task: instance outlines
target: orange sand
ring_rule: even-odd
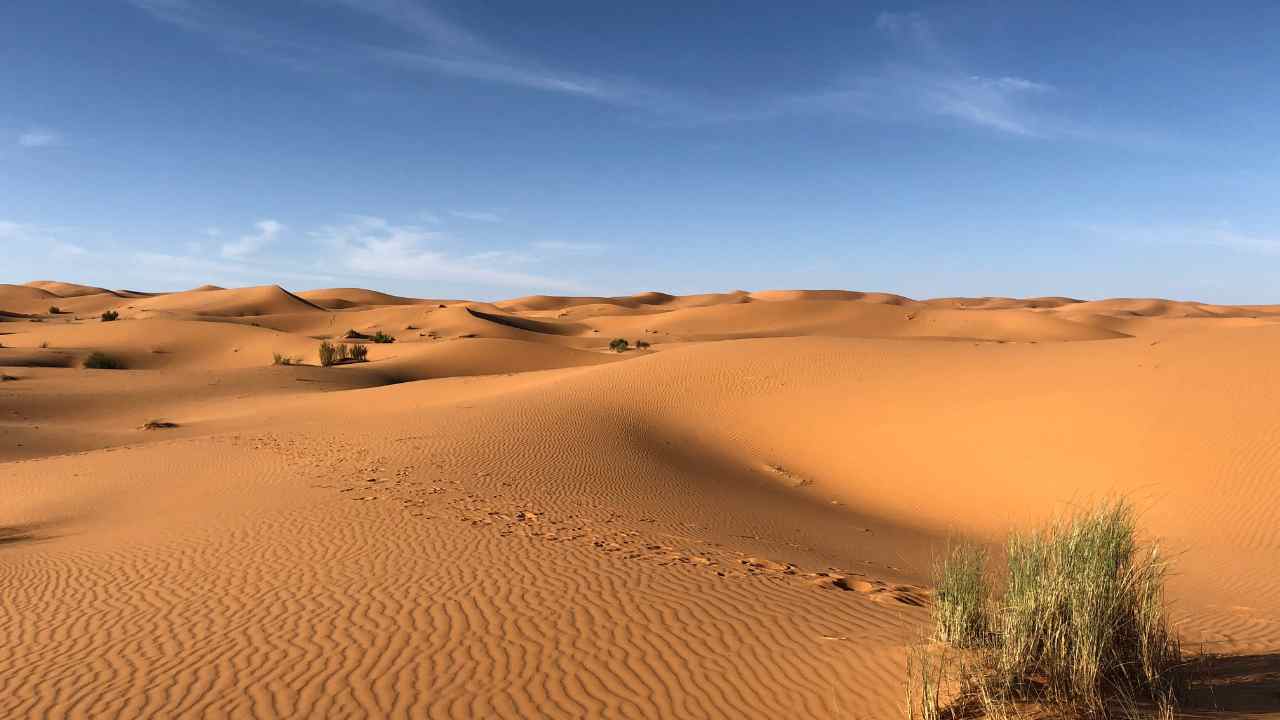
[[[957,534],[989,539],[1094,498],[1124,492],[1142,508],[1144,529],[1180,552],[1170,600],[1184,636],[1215,651],[1266,654],[1280,649],[1280,393],[1280,307],[1228,307],[1165,300],[949,299],[919,302],[895,295],[808,291],[581,298],[537,296],[496,303],[404,298],[353,288],[290,293],[276,286],[151,294],[47,281],[0,287],[0,401],[0,588],[0,717],[580,717],[899,718],[905,650],[927,620],[929,556]],[[371,344],[366,364],[317,368],[317,340],[350,330],[393,334],[395,344]],[[82,370],[82,359],[96,349],[123,359],[128,370]],[[649,351],[609,352],[614,337],[651,342]],[[302,356],[308,366],[270,367],[272,352]],[[178,428],[143,430],[147,420],[173,421]]]

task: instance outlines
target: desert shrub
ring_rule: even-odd
[[[54,315],[60,314],[62,312],[58,306],[49,306],[49,314]]]
[[[326,340],[320,343],[318,351],[319,355],[319,359],[321,366],[328,367],[333,365],[339,360],[337,346]]]
[[[100,318],[102,322],[107,322],[116,321],[119,317],[118,311],[110,310],[102,313]]]
[[[43,341],[39,344],[39,348],[44,349],[45,349],[49,348],[49,344],[48,341]]]
[[[322,341],[320,345],[320,357],[321,365],[326,367],[345,362],[365,362],[367,358],[368,348],[362,344],[333,343]]]
[[[650,342],[643,340],[638,340],[634,343],[637,350],[646,350],[650,348]]]
[[[100,351],[95,351],[85,358],[83,362],[83,367],[91,369],[124,369],[124,365],[122,361],[114,357]]]
[[[344,339],[370,339],[370,336],[364,334],[357,331],[353,329],[349,329],[344,335]]]
[[[370,338],[374,343],[387,344],[395,342],[395,338],[394,337],[379,330]]]
[[[933,607],[933,619],[938,639],[961,648],[979,647],[987,638],[990,603],[990,590],[987,569],[987,552],[982,546],[969,543],[959,543],[950,547],[946,554],[934,563],[934,575],[936,591]]]
[[[161,420],[148,420],[141,428],[145,430],[170,429],[180,427],[177,423]]]
[[[622,338],[618,338],[610,341],[609,348],[619,353],[626,351],[630,347],[628,341]]]
[[[1051,523],[1037,530],[1012,535],[1008,541],[1002,593],[987,595],[985,553],[971,547],[953,548],[940,565],[934,633],[952,645],[970,648],[963,660],[939,664],[932,682],[952,688],[950,702],[944,709],[914,681],[915,695],[909,698],[910,715],[956,718],[978,708],[991,716],[1016,715],[1019,707],[1031,703],[1056,707],[1061,716],[1109,717],[1114,711],[1129,712],[1139,703],[1151,703],[1158,711],[1169,715],[1186,685],[1180,643],[1165,613],[1164,584],[1170,567],[1156,545],[1138,541],[1135,512],[1126,501],[1114,501]],[[921,671],[918,660],[907,668],[913,676]]]
[[[292,356],[279,353],[273,352],[273,365],[282,366],[302,365],[303,358],[296,356]]]
[[[0,382],[18,381],[18,377],[5,374],[0,374]]]

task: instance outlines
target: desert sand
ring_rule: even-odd
[[[953,298],[920,301],[885,293],[782,291],[614,297],[528,297],[493,303],[400,297],[363,289],[204,288],[163,294],[45,281],[0,287],[0,587],[0,717],[450,717],[901,718],[905,653],[928,619],[930,557],[958,536],[998,543],[1005,533],[1099,498],[1123,493],[1141,509],[1143,530],[1177,555],[1170,609],[1190,647],[1249,656],[1222,684],[1216,718],[1280,713],[1280,574],[1280,306],[1231,307],[1161,299]],[[369,362],[318,367],[317,344],[351,330],[394,335],[394,344],[369,344]],[[95,350],[122,360],[121,371],[82,368]],[[301,357],[304,365],[272,366],[272,353]],[[615,337],[651,347],[611,352]]]

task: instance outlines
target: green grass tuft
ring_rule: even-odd
[[[1138,541],[1136,516],[1130,504],[1119,499],[1077,513],[1028,532],[1014,533],[1008,541],[1001,593],[992,592],[988,582],[986,551],[970,545],[953,546],[936,567],[937,587],[933,616],[936,637],[963,651],[962,659],[938,667],[929,687],[952,687],[950,703],[939,717],[969,716],[977,708],[988,717],[1018,716],[1023,706],[1052,706],[1064,717],[1105,717],[1144,705],[1169,715],[1186,688],[1186,675],[1180,643],[1166,615],[1164,588],[1170,565],[1157,546]],[[913,718],[930,707],[918,694],[908,712]],[[907,667],[915,685],[920,685],[918,657]]]
[[[960,648],[980,647],[989,640],[989,618],[991,591],[987,568],[987,551],[981,546],[970,543],[959,543],[950,547],[946,555],[936,561],[934,571],[936,588],[933,616],[938,639]]]

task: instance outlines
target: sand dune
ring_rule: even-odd
[[[323,311],[321,307],[275,285],[249,288],[222,290],[197,290],[162,295],[138,301],[128,306],[139,313],[164,313],[185,312],[201,316],[219,316],[224,317],[269,315],[310,310]]]
[[[1280,308],[1150,300],[958,298],[919,301],[892,294],[805,290],[581,298],[538,296],[494,303],[421,301],[350,288],[292,293],[275,286],[123,298],[101,291],[64,298],[48,291],[81,285],[1,286],[0,390],[0,578],[10,612],[0,614],[0,717],[901,717],[905,650],[928,618],[930,557],[958,534],[986,540],[1093,498],[1122,492],[1140,505],[1144,529],[1177,554],[1170,605],[1186,638],[1216,651],[1254,653],[1264,670],[1280,672],[1280,584],[1272,571],[1280,546],[1280,374]],[[318,340],[341,340],[347,331],[391,333],[395,343],[368,343],[369,362],[319,368]],[[104,323],[82,310],[49,317],[50,300],[90,308],[110,300],[123,319]],[[94,350],[121,359],[127,370],[85,370],[79,365]],[[609,351],[615,337],[652,343],[649,350]],[[1275,700],[1252,701],[1252,716],[1280,713]],[[299,358],[301,365],[271,366],[273,352]]]

